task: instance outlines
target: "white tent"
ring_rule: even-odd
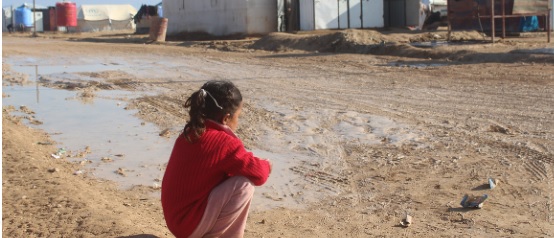
[[[135,25],[132,17],[138,12],[132,5],[126,4],[120,5],[82,5],[78,14],[78,29],[83,32],[98,31],[123,30],[135,30]]]

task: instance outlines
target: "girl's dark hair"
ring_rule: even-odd
[[[242,96],[239,90],[232,82],[224,80],[212,80],[207,82],[197,91],[192,94],[186,101],[184,105],[185,108],[190,108],[189,113],[190,118],[186,125],[185,125],[183,134],[190,143],[201,137],[205,130],[205,124],[206,119],[210,119],[220,123],[226,114],[233,115],[239,107],[242,101]]]

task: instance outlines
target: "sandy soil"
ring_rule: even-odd
[[[50,60],[54,57],[81,59],[95,56],[109,60],[114,57],[132,58],[148,62],[171,61],[184,68],[164,68],[155,76],[137,76],[120,72],[82,73],[99,80],[92,82],[68,82],[46,85],[69,90],[86,89],[90,91],[115,89],[159,92],[159,94],[128,101],[128,107],[138,109],[140,118],[164,128],[180,127],[187,119],[181,105],[185,97],[208,79],[222,78],[234,81],[244,94],[246,106],[238,133],[249,149],[267,151],[280,166],[272,175],[273,185],[257,190],[263,196],[254,200],[245,237],[554,237],[554,214],[552,200],[554,185],[554,56],[545,36],[503,39],[494,44],[482,42],[483,37],[475,32],[454,33],[455,44],[443,44],[447,32],[386,32],[350,30],[295,34],[275,33],[265,37],[231,41],[175,41],[164,43],[149,43],[144,36],[125,33],[110,34],[48,35],[32,38],[22,35],[3,35],[3,85],[26,83],[27,77],[13,72],[4,60],[11,57],[31,57]],[[2,138],[2,199],[3,237],[172,237],[165,226],[158,197],[151,197],[152,188],[142,187],[122,191],[113,183],[89,176],[76,176],[72,173],[82,165],[49,158],[56,145],[44,132],[25,126],[26,120],[31,120],[32,108],[16,108],[3,105]],[[459,205],[464,194],[489,196],[482,209],[466,209]],[[407,213],[413,217],[412,225],[406,228],[399,223]],[[494,189],[489,189],[488,178],[500,181]],[[28,116],[13,116],[15,110]],[[414,41],[424,47],[414,47]]]

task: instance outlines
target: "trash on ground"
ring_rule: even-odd
[[[412,216],[411,216],[407,214],[405,216],[400,223],[403,227],[409,227],[412,223]]]
[[[498,179],[489,178],[488,180],[490,189],[494,189],[500,182],[500,180]]]
[[[48,169],[48,172],[52,173],[57,172],[59,172],[59,169],[57,168],[52,168]]]
[[[462,207],[467,208],[482,208],[484,202],[488,197],[487,193],[481,196],[467,195],[466,193],[463,198],[460,204],[461,204]]]
[[[171,133],[169,129],[166,129],[162,130],[159,134],[159,136],[166,137],[170,137],[171,135]]]
[[[118,168],[117,172],[116,170],[115,173],[120,175],[126,177],[125,169],[123,168]]]
[[[66,153],[66,150],[63,148],[59,148],[57,152],[55,154],[51,154],[52,157],[56,159],[60,159],[62,155]]]
[[[106,162],[113,162],[113,159],[112,159],[108,157],[103,157],[102,156],[101,161]]]

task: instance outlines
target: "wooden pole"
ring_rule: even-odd
[[[552,27],[551,16],[552,8],[549,7],[545,17],[545,29],[547,32],[547,42],[549,43],[552,41],[550,40]]]

